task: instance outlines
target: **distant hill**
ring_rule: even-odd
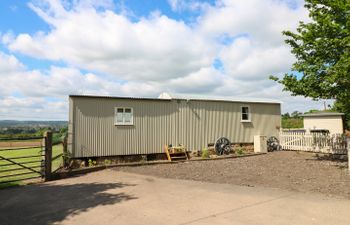
[[[0,120],[0,139],[14,139],[18,138],[39,137],[43,136],[45,131],[50,130],[54,132],[53,139],[56,143],[60,141],[61,137],[64,136],[67,131],[67,127],[68,123],[67,121],[28,121],[6,120]]]
[[[60,128],[66,127],[68,123],[67,121],[27,121],[9,120],[0,120],[0,128],[20,128],[18,127],[24,128],[22,127],[31,128],[41,128],[45,127]]]

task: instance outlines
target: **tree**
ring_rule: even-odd
[[[321,110],[315,109],[311,109],[307,112],[305,112],[306,114],[311,113],[323,112]]]
[[[290,114],[288,112],[284,114],[282,114],[282,118],[288,119],[289,117],[290,119]]]
[[[303,113],[298,111],[295,111],[291,113],[291,117],[293,118],[297,118],[301,117]]]
[[[283,85],[285,91],[289,91],[294,95],[299,95],[313,98],[314,100],[327,99],[335,99],[336,103],[333,108],[341,111],[346,114],[346,119],[350,120],[350,0],[305,0],[305,6],[309,11],[309,16],[312,21],[308,23],[300,22],[296,33],[289,31],[282,32],[288,38],[284,41],[292,47],[292,52],[295,56],[296,60],[291,69],[292,72],[285,74],[281,80],[274,76],[270,76],[270,79],[277,81]]]

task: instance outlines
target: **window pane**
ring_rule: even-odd
[[[243,113],[242,116],[242,120],[249,120],[249,115],[245,113]]]
[[[116,123],[121,124],[119,123],[123,123],[123,113],[124,109],[122,108],[117,108],[116,113],[115,117],[116,115]]]
[[[118,112],[117,111],[116,118],[116,122],[119,123],[123,123],[123,113],[121,112],[122,113]]]
[[[245,114],[249,113],[249,108],[247,107],[242,107],[242,113],[246,113]]]
[[[132,121],[132,113],[130,108],[126,108],[125,110],[124,117],[124,122],[127,123],[131,123]]]
[[[124,119],[125,117],[125,123],[131,123],[131,118],[132,118],[130,113],[127,114],[126,113]]]

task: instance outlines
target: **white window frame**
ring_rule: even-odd
[[[251,110],[250,106],[241,106],[240,108],[241,122],[251,122]],[[248,114],[248,119],[246,120],[247,119],[243,119],[243,108],[248,108],[248,112],[247,116]]]
[[[133,112],[133,108],[131,107],[115,107],[114,114],[114,124],[119,126],[120,125],[133,125],[133,119],[134,115]],[[123,122],[117,122],[117,113],[118,109],[123,109]],[[131,111],[131,121],[129,122],[125,122],[125,111],[126,109],[130,109]]]

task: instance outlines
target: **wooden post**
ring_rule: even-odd
[[[46,131],[44,136],[45,138],[45,174],[45,181],[49,181],[51,179],[52,163],[52,131],[48,130],[50,131]]]
[[[345,138],[347,139],[347,144],[346,142],[347,150],[348,164],[348,171],[350,176],[350,137]]]
[[[67,136],[65,136],[62,143],[63,147],[63,167],[67,167],[68,165],[68,148],[67,150],[68,144],[68,140]]]

